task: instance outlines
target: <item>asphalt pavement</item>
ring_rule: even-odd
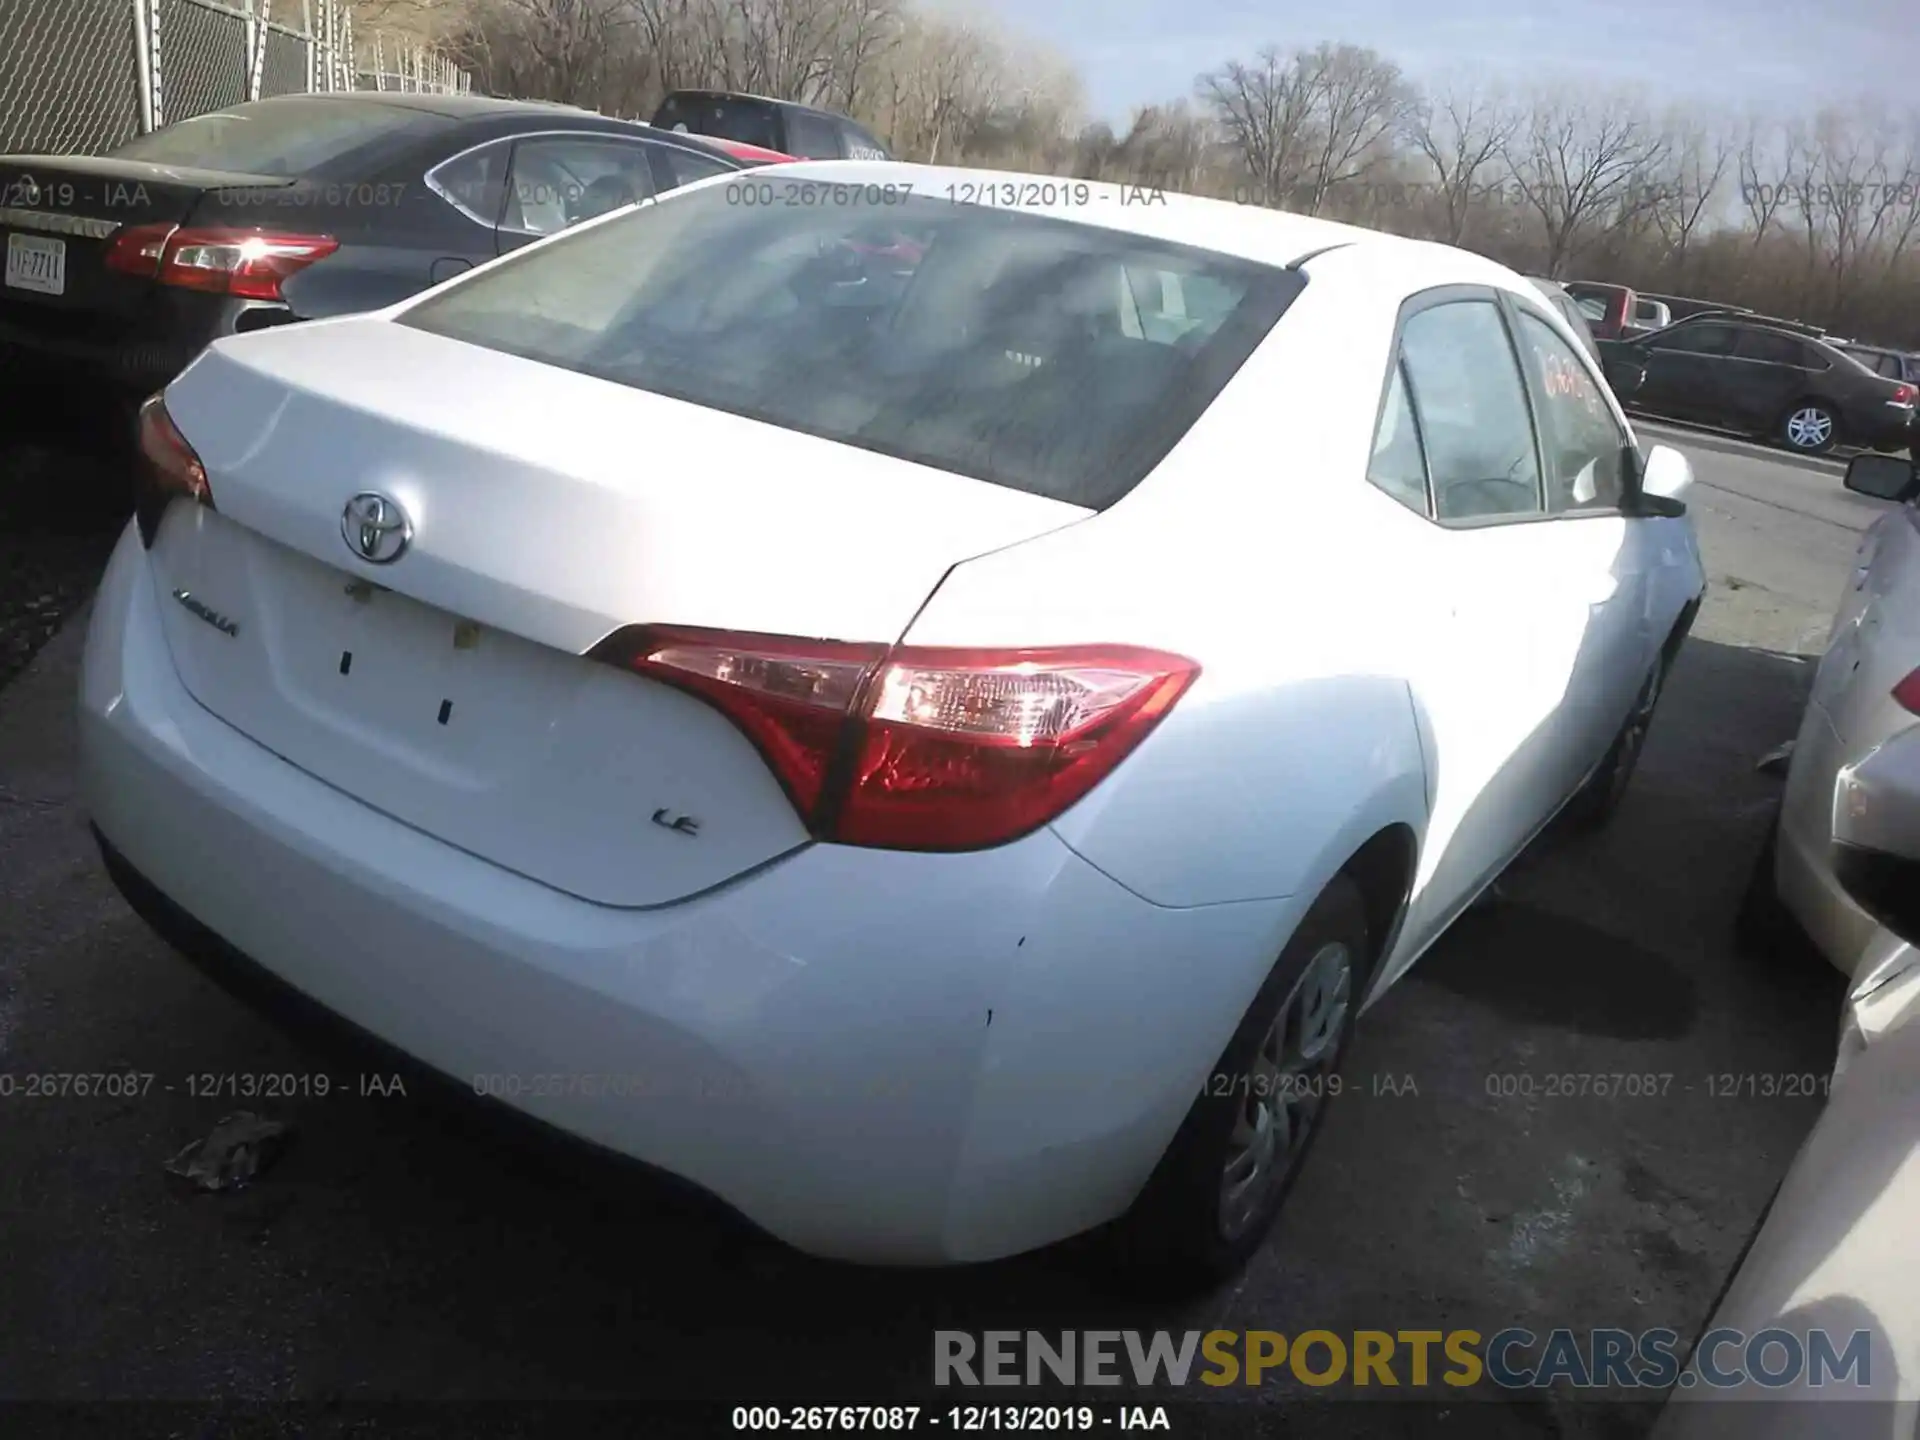
[[[1825,1074],[1832,1063],[1841,981],[1818,962],[1738,954],[1730,921],[1778,787],[1754,762],[1791,733],[1858,536],[1878,508],[1841,491],[1838,466],[1647,426],[1645,438],[1684,447],[1696,465],[1694,508],[1713,583],[1622,815],[1599,839],[1546,836],[1502,887],[1362,1019],[1342,1103],[1272,1242],[1239,1282],[1202,1302],[1120,1303],[1072,1250],[953,1273],[870,1272],[809,1261],[646,1179],[506,1136],[464,1108],[419,1094],[364,1093],[331,1055],[298,1046],[197,976],[130,914],[101,871],[75,800],[71,709],[83,624],[75,614],[0,696],[0,1074],[17,1080],[0,1105],[0,1399],[473,1400],[624,1398],[719,1434],[730,1406],[798,1388],[867,1402],[925,1389],[935,1329],[1478,1329],[1615,1326],[1696,1332],[1818,1105],[1714,1077]],[[253,1187],[233,1195],[192,1194],[163,1172],[166,1159],[238,1105],[194,1076],[331,1074],[334,1093],[254,1106],[291,1125],[292,1144]],[[1645,1433],[1648,1396],[1559,1392],[1525,1403],[1482,1393],[1435,1396],[1395,1419],[1397,1433],[1614,1436]],[[1384,1413],[1334,1401],[1303,1421],[1298,1385],[1277,1382],[1253,1394],[1295,1433],[1386,1433]],[[156,1077],[138,1098],[25,1097],[21,1076],[108,1071]],[[1630,1093],[1601,1098],[1578,1076],[1649,1076]]]

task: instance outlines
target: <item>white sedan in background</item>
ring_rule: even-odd
[[[689,1178],[799,1248],[868,1262],[941,1263],[1007,1256],[1112,1222],[1119,1255],[1155,1274],[1207,1281],[1231,1273],[1258,1248],[1318,1127],[1356,1011],[1407,968],[1560,810],[1598,824],[1617,803],[1704,585],[1677,451],[1638,452],[1624,416],[1565,323],[1527,281],[1484,258],[1279,212],[1074,182],[866,162],[795,165],[749,183],[704,183],[562,234],[388,311],[218,342],[144,412],[145,494],[94,606],[80,701],[85,794],[111,870],[137,908],[185,949],[249,961],[414,1058],[567,1131]]]

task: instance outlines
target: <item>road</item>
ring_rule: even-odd
[[[102,876],[74,801],[70,710],[81,625],[71,621],[0,699],[0,1074],[137,1070],[157,1079],[142,1099],[0,1098],[0,1398],[487,1399],[630,1397],[655,1407],[654,1433],[719,1432],[729,1405],[793,1389],[868,1402],[927,1385],[934,1328],[1433,1329],[1620,1325],[1694,1333],[1815,1113],[1810,1099],[1722,1098],[1710,1077],[1825,1073],[1832,1061],[1840,982],[1822,966],[1736,954],[1729,926],[1777,782],[1754,772],[1754,759],[1792,733],[1815,653],[1872,505],[1840,491],[1838,464],[1789,460],[1736,442],[1680,436],[1699,477],[1693,502],[1715,586],[1655,726],[1639,779],[1614,829],[1596,841],[1549,836],[1510,875],[1503,898],[1475,913],[1363,1018],[1342,1105],[1271,1244],[1236,1285],[1198,1304],[1123,1304],[1071,1253],[942,1274],[865,1273],[805,1260],[645,1181],[505,1138],[461,1109],[419,1096],[336,1094],[262,1107],[294,1127],[290,1150],[252,1190],[226,1197],[182,1193],[161,1166],[234,1104],[191,1093],[190,1075],[312,1072],[327,1067],[197,977],[129,913]],[[1448,1395],[1395,1415],[1397,1433],[1614,1436],[1643,1433],[1649,1412],[1629,1394],[1574,1401],[1559,1392],[1541,1404]],[[1300,1386],[1278,1381],[1252,1395],[1301,1433],[1384,1433],[1384,1414],[1353,1402],[1299,1411]],[[1637,1096],[1550,1095],[1556,1076],[1652,1076]]]

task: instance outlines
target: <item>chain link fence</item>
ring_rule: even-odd
[[[141,120],[137,26],[131,3],[95,3],[91,0],[0,0],[0,152],[86,152],[111,147],[139,132]]]
[[[99,153],[149,130],[251,99],[288,94],[351,89],[467,92],[471,78],[414,42],[377,36],[355,43],[351,11],[338,0],[0,0],[0,153]]]

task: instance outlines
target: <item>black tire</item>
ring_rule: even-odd
[[[1605,827],[1618,812],[1637,766],[1670,669],[1670,656],[1663,654],[1647,677],[1626,720],[1622,724],[1601,764],[1562,810],[1563,821],[1573,829],[1594,832]]]
[[[1341,1086],[1337,1078],[1373,962],[1365,905],[1358,884],[1343,874],[1333,880],[1300,921],[1133,1207],[1110,1229],[1108,1251],[1128,1288],[1157,1295],[1191,1295],[1236,1276],[1263,1245],[1325,1124],[1327,1114]],[[1265,1095],[1293,1094],[1312,1112],[1284,1158],[1270,1169],[1237,1215],[1223,1214],[1225,1169],[1236,1152],[1235,1129],[1260,1097],[1261,1053],[1277,1023],[1291,1029],[1297,1000],[1314,962],[1335,947],[1345,947],[1349,980],[1343,1015],[1325,1031],[1332,1039],[1315,1071],[1285,1089],[1269,1085]]]
[[[1794,946],[1799,927],[1779,896],[1775,874],[1780,822],[1776,817],[1756,858],[1735,917],[1735,941],[1740,951],[1759,956],[1778,956]]]
[[[1803,454],[1825,454],[1832,450],[1841,439],[1841,422],[1839,414],[1829,402],[1804,398],[1788,408],[1775,426],[1775,436],[1788,450]],[[1816,423],[1824,418],[1825,428],[1821,439],[1795,438],[1800,429],[1798,422],[1811,420]]]

